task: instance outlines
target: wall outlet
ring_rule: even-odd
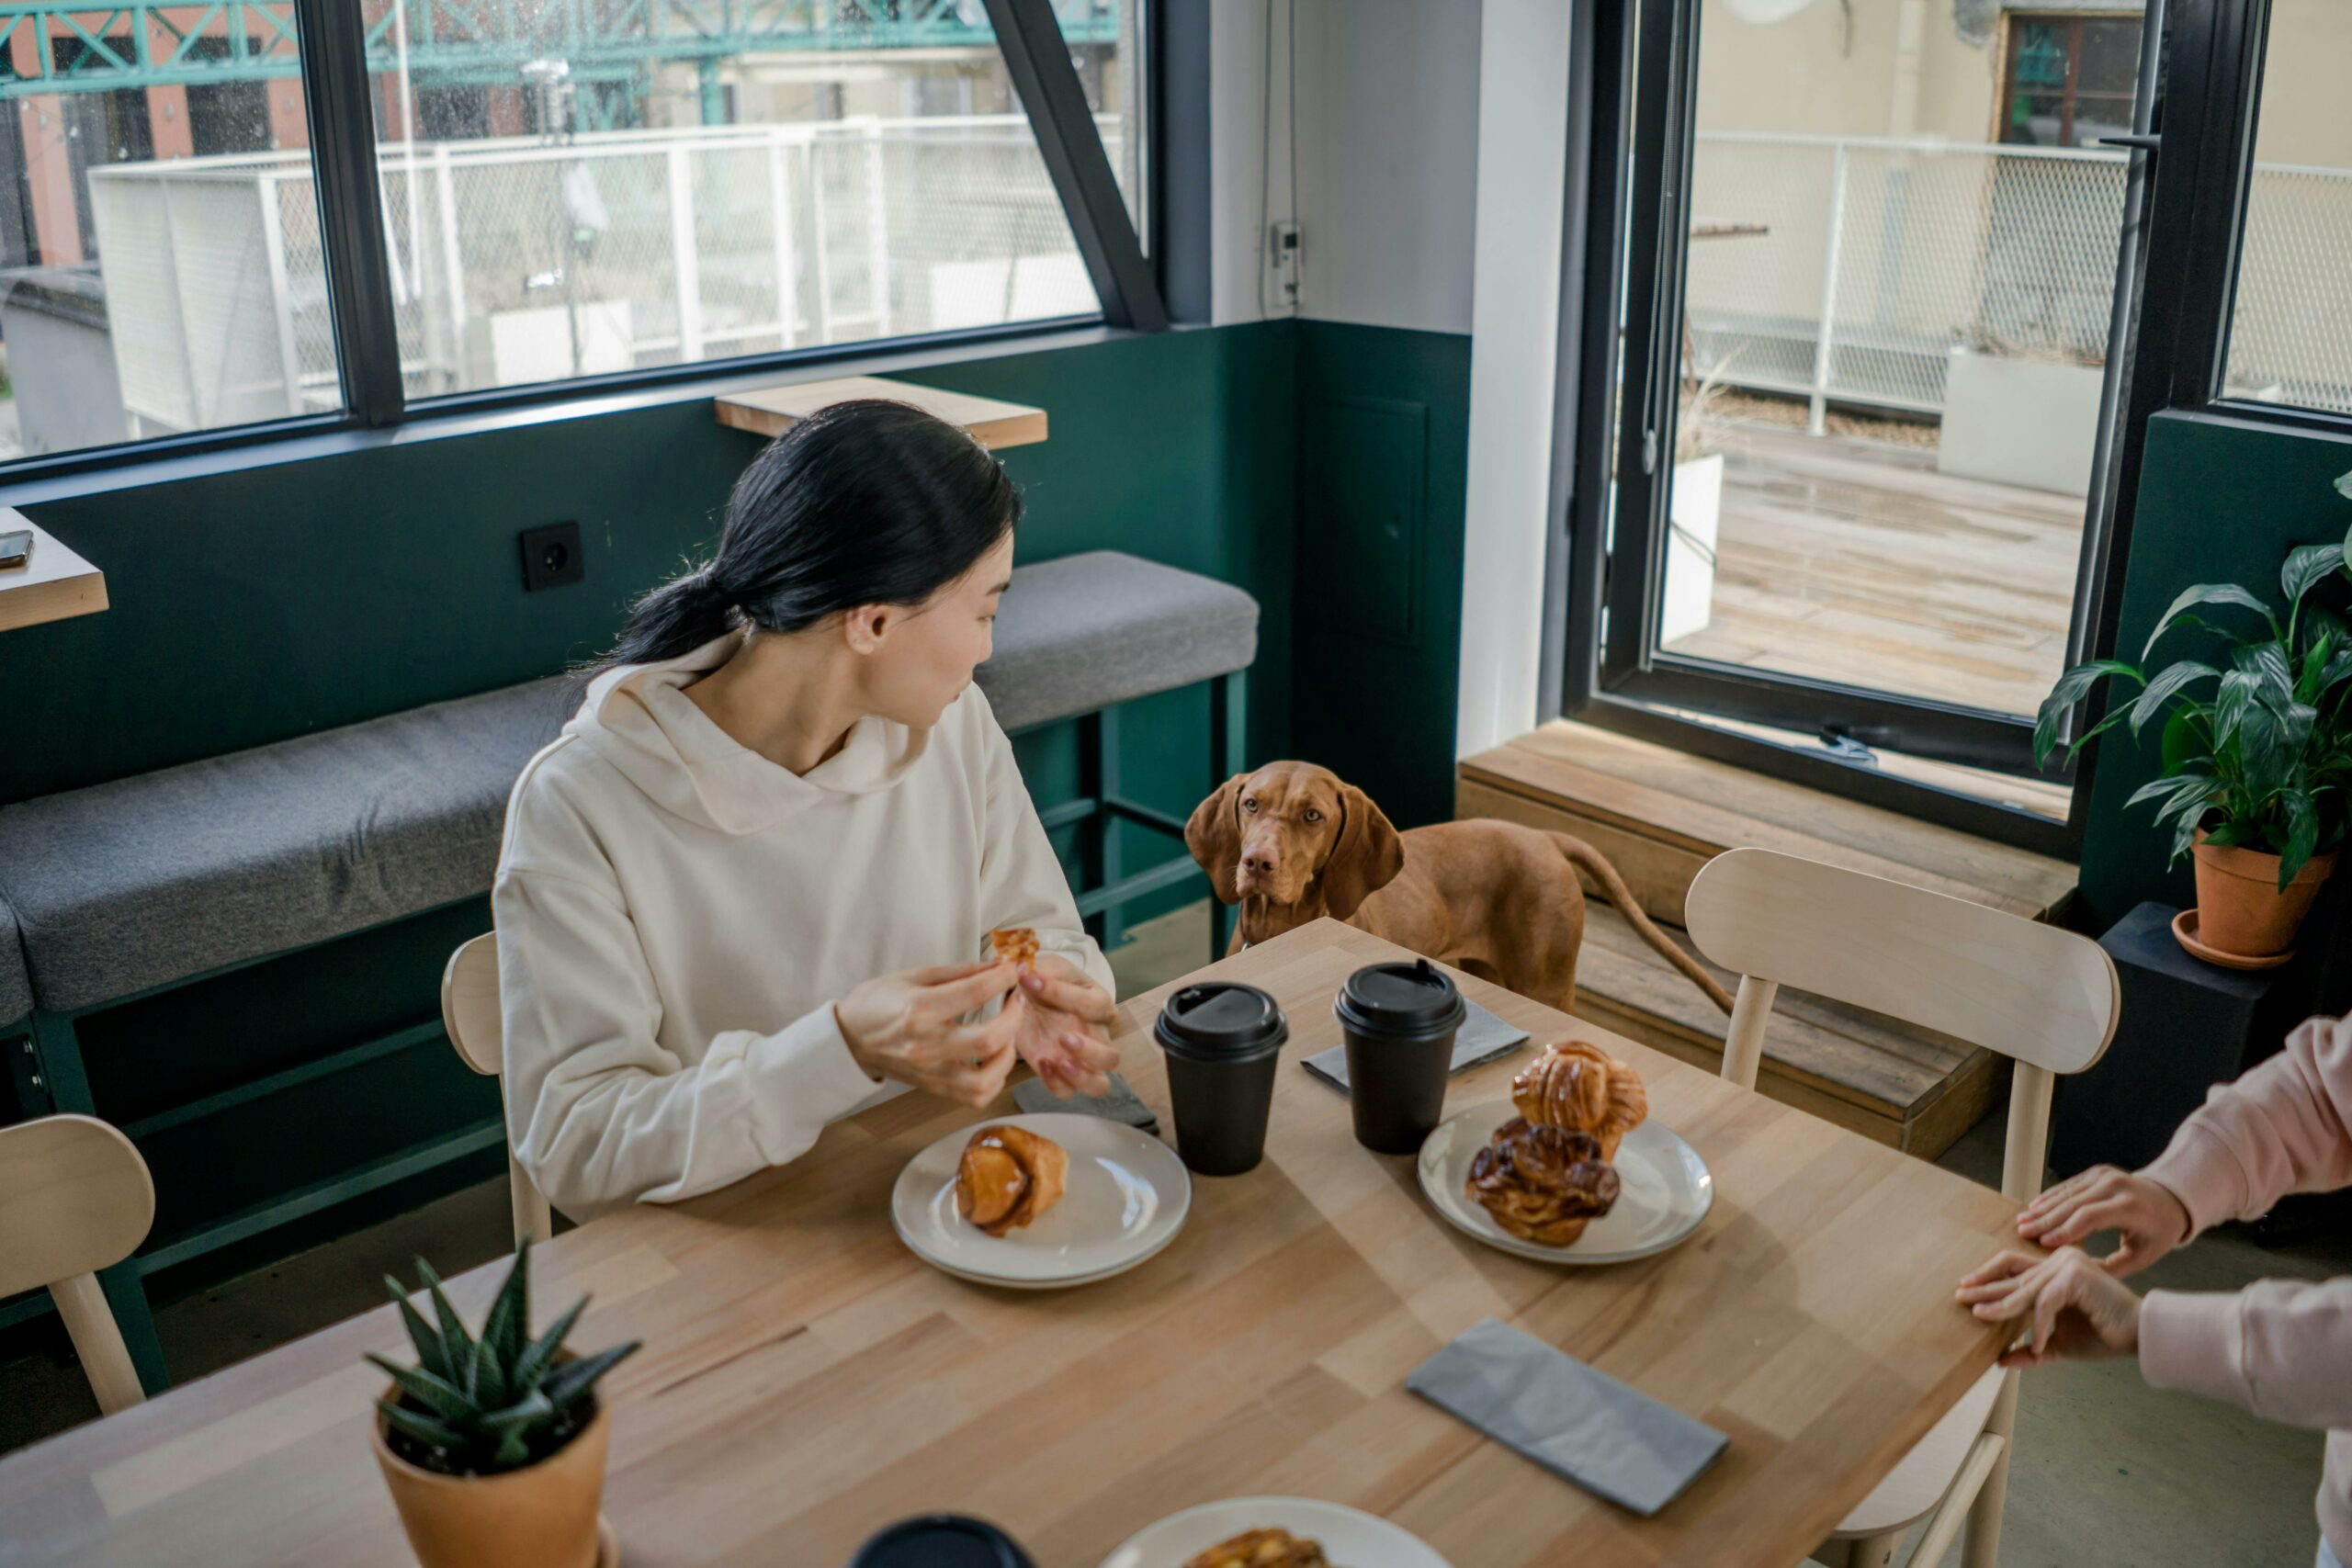
[[[520,532],[519,538],[526,592],[580,582],[584,580],[584,558],[578,523],[563,522]]]
[[[1279,220],[1271,225],[1268,242],[1268,264],[1273,276],[1277,301],[1282,307],[1295,309],[1299,302],[1301,239],[1298,224],[1292,220]]]

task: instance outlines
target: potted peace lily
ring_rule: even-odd
[[[2041,706],[2033,740],[2037,762],[2046,765],[2065,713],[2100,682],[2111,678],[2138,690],[2113,694],[2109,712],[2068,748],[2069,758],[2093,737],[2121,723],[2136,737],[2161,715],[2162,775],[2132,794],[2126,805],[2155,803],[2157,822],[2173,826],[2173,861],[2188,852],[2195,863],[2197,907],[2174,923],[2183,945],[2247,961],[2284,954],[2322,883],[2333,871],[2347,822],[2346,785],[2352,783],[2352,626],[2306,597],[2323,581],[2346,572],[2346,545],[2309,546],[2290,550],[2280,570],[2284,621],[2260,597],[2233,583],[2199,584],[2182,592],[2163,615],[2142,653],[2143,662],[2169,634],[2195,628],[2217,639],[2212,660],[2181,658],[2153,675],[2123,660],[2096,660],[2065,671]],[[2259,615],[2259,629],[2243,637],[2195,614],[2205,606],[2235,606]],[[2337,491],[2352,499],[2352,473],[2335,481]]]
[[[528,1240],[525,1239],[476,1338],[469,1334],[428,1264],[415,1260],[436,1319],[429,1325],[396,1279],[385,1279],[417,1354],[416,1366],[402,1366],[373,1354],[366,1358],[393,1379],[377,1407],[374,1450],[421,1568],[589,1568],[599,1561],[599,1514],[610,1420],[594,1390],[601,1376],[639,1347],[636,1340],[582,1358],[563,1348],[587,1302],[583,1296],[537,1339],[528,1338]]]

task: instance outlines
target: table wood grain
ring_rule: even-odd
[[[0,508],[0,535],[28,529],[35,536],[31,556],[24,566],[0,570],[0,632],[104,611],[109,606],[103,572],[14,508]]]
[[[1296,1065],[1338,1040],[1329,998],[1347,972],[1398,950],[1328,920],[1253,949],[1210,970],[1273,991],[1292,1021],[1264,1165],[1238,1179],[1198,1179],[1190,1223],[1170,1249],[1125,1277],[1069,1292],[1030,1294],[967,1285],[923,1266],[895,1238],[887,1213],[893,1179],[913,1154],[977,1113],[910,1095],[833,1126],[801,1161],[690,1202],[602,1218],[535,1250],[537,1317],[594,1293],[577,1343],[647,1342],[606,1383],[615,1416],[606,1508],[636,1568],[702,1562],[831,1568],[883,1524],[922,1510],[971,1511],[1014,1531],[1045,1568],[1089,1568],[1128,1534],[1169,1512],[1226,1495],[1300,1493],[1378,1511],[1423,1536],[1460,1568],[1796,1562],[1995,1359],[2001,1337],[1951,1303],[1951,1281],[2011,1235],[2012,1207],[1995,1193],[1534,1003],[1465,978],[1468,995],[1544,1039],[1597,1041],[1644,1073],[1654,1117],[1682,1133],[1708,1160],[1718,1195],[1702,1231],[1667,1256],[1604,1269],[1564,1269],[1504,1256],[1448,1227],[1422,1201],[1410,1158],[1375,1156],[1352,1143],[1345,1100]],[[0,1461],[0,1559],[17,1563],[401,1563],[410,1561],[366,1439],[378,1378],[360,1353],[405,1350],[388,1306]],[[1656,1517],[1641,1520],[1588,1495],[1405,1392],[1405,1375],[1455,1334],[1498,1316],[1728,1433],[1724,1459]],[[1126,1076],[1166,1119],[1165,1077],[1147,1029],[1169,987],[1122,1007]],[[1504,1097],[1521,1055],[1453,1080],[1450,1110]],[[469,1318],[484,1306],[502,1264],[467,1273],[454,1290]]]

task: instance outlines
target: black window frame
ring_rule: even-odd
[[[1606,582],[1620,308],[1629,331],[1642,299],[1655,296],[1663,268],[1680,266],[1679,241],[1625,244],[1626,221],[1651,221],[1671,194],[1636,189],[1627,175],[1642,136],[1654,168],[1665,119],[1631,113],[1633,96],[1679,95],[1696,52],[1679,23],[1684,0],[1577,0],[1575,72],[1589,73],[1590,90],[1571,99],[1568,203],[1591,220],[1565,255],[1544,626],[1543,712],[1633,734],[2012,844],[2071,858],[2086,827],[2098,747],[2088,748],[2072,773],[2072,806],[2064,823],[1917,780],[1898,777],[1825,748],[1779,744],[1670,712],[1671,677],[1632,694],[1612,684],[1600,630],[1608,605],[1611,638],[1623,650],[1626,584]],[[2093,475],[2100,526],[2086,528],[2069,661],[2112,655],[2149,421],[2156,412],[2179,412],[2352,437],[2352,416],[2222,395],[2271,0],[2150,0],[2133,133],[2119,140],[2130,155],[2123,243],[2137,255],[2116,300],[2114,342],[2126,359],[2107,390],[2121,417],[2104,422]],[[1864,694],[1832,687],[1846,713],[1889,721],[1855,738],[1898,752],[1923,705],[1890,704],[1873,714]],[[2030,722],[1957,709],[1959,731],[1973,729],[2013,760]],[[1629,381],[1629,412],[1616,435],[1613,461],[1639,466],[1644,431]],[[1789,729],[1813,733],[1803,681],[1775,678]],[[1636,51],[1636,26],[1677,27],[1673,50]],[[2097,704],[2076,712],[2078,727],[2102,716]],[[1678,166],[1688,182],[1688,145]]]
[[[255,447],[323,434],[378,432],[506,410],[530,411],[698,382],[741,380],[745,376],[1057,334],[1090,326],[1151,333],[1170,330],[1159,256],[1147,258],[1122,197],[1050,0],[983,0],[998,43],[1100,303],[1100,310],[995,326],[812,346],[451,394],[409,402],[402,389],[378,175],[374,95],[366,60],[364,17],[353,0],[292,0],[343,407],[339,410],[0,461],[0,493],[33,487],[49,493],[74,476],[218,455],[220,469],[244,466]],[[1148,42],[1173,26],[1206,35],[1206,0],[1142,0],[1137,47],[1148,51],[1143,100],[1127,110],[1143,126],[1154,174],[1172,157],[1205,164],[1205,125],[1196,129],[1203,146],[1195,155],[1163,149],[1159,104],[1170,95],[1205,101],[1205,83],[1162,79],[1162,52]],[[1205,48],[1176,53],[1179,68],[1205,75]],[[1165,209],[1156,178],[1148,193],[1155,218]],[[1205,255],[1205,236],[1179,243]],[[1197,12],[1197,23],[1161,17]]]

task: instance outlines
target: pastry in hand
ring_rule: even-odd
[[[1066,1186],[1069,1156],[1059,1145],[1016,1125],[983,1127],[971,1137],[961,1156],[956,1180],[956,1204],[961,1216],[993,1236],[1002,1236],[1038,1219],[1061,1199]]]
[[[1252,1529],[1216,1544],[1185,1561],[1182,1568],[1329,1568],[1318,1541],[1296,1537],[1282,1528]]]
[[[990,931],[989,940],[994,958],[999,963],[1013,963],[1025,970],[1034,967],[1041,947],[1035,931],[1033,928],[1008,928]]]
[[[1465,1186],[1466,1194],[1484,1208],[1500,1227],[1516,1236],[1545,1246],[1565,1247],[1577,1241],[1591,1220],[1607,1215],[1620,1193],[1620,1179],[1601,1156],[1596,1135],[1514,1118],[1498,1128],[1487,1146],[1475,1155]]]
[[[1570,1040],[1549,1045],[1513,1079],[1513,1103],[1529,1123],[1589,1133],[1600,1141],[1601,1160],[1612,1160],[1623,1135],[1647,1117],[1646,1093],[1636,1071],[1584,1042]]]

